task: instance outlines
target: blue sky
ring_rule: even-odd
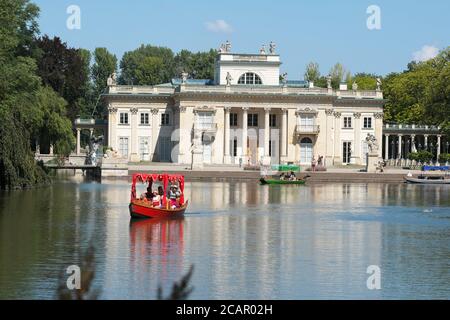
[[[311,61],[318,62],[322,73],[326,74],[334,62],[340,62],[352,72],[369,72],[383,75],[393,71],[402,71],[413,58],[424,59],[434,55],[437,49],[442,49],[450,45],[450,0],[413,1],[395,0],[354,0],[338,1],[260,0],[256,1],[234,0],[209,1],[205,0],[130,0],[126,1],[112,0],[33,0],[42,9],[39,20],[41,33],[60,37],[71,46],[92,50],[96,47],[106,47],[120,58],[124,52],[135,49],[142,43],[169,47],[176,52],[182,49],[202,51],[217,47],[228,38],[232,43],[234,52],[247,53],[257,53],[262,45],[274,41],[283,63],[281,70],[289,73],[289,79],[303,79],[305,65]],[[378,5],[381,11],[381,30],[369,30],[365,23],[369,16],[366,12],[369,5]],[[69,16],[66,12],[69,5],[78,5],[81,11],[81,30],[70,30],[65,26]]]

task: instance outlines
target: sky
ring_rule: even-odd
[[[404,70],[411,60],[425,60],[433,57],[442,49],[450,45],[450,0],[431,0],[425,1],[407,0],[322,0],[318,1],[310,0],[223,0],[219,1],[205,0],[41,0],[31,0],[41,8],[39,20],[41,34],[59,37],[71,47],[93,50],[97,47],[106,47],[120,59],[124,52],[133,50],[142,44],[148,44],[169,47],[175,52],[185,49],[196,52],[218,47],[227,40],[231,40],[233,53],[258,53],[262,45],[274,41],[282,61],[281,72],[288,72],[288,79],[303,79],[305,67],[311,60],[318,63],[323,75],[338,61],[353,73],[365,72],[383,75]],[[73,10],[69,10],[71,5],[79,6],[79,21]]]

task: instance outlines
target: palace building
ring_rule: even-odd
[[[268,51],[263,47],[258,54],[241,54],[231,52],[231,45],[227,43],[221,47],[216,59],[214,80],[190,79],[184,72],[180,79],[174,79],[169,83],[152,86],[130,86],[116,85],[114,78],[109,79],[107,92],[103,96],[109,107],[107,144],[121,156],[132,162],[146,161],[179,163],[197,167],[210,164],[242,164],[247,165],[295,163],[309,165],[313,157],[323,156],[326,165],[355,164],[365,164],[367,151],[366,137],[370,134],[375,136],[379,144],[379,157],[382,158],[383,118],[383,96],[380,88],[372,91],[358,90],[348,90],[344,83],[336,90],[331,88],[331,80],[328,78],[328,88],[319,88],[305,81],[288,80],[286,74],[280,74],[281,58],[276,52],[273,43]]]

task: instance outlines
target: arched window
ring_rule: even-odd
[[[303,144],[312,144],[312,140],[310,138],[306,137],[302,139],[301,142]]]
[[[253,85],[260,85],[262,84],[262,80],[261,79],[258,75],[254,73],[249,72],[244,74],[239,78],[238,83],[238,84]]]

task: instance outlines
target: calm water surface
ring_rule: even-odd
[[[305,186],[260,186],[254,183],[186,183],[186,195],[191,203],[185,218],[180,220],[131,222],[128,214],[129,183],[125,181],[86,182],[78,178],[68,178],[42,189],[0,194],[0,299],[54,299],[59,277],[68,265],[80,264],[82,254],[91,243],[95,245],[96,276],[94,286],[101,290],[100,299],[154,299],[159,285],[167,294],[173,282],[178,280],[194,265],[192,299],[337,299],[450,298],[450,187],[395,184],[313,184]],[[382,270],[381,290],[369,291],[366,285],[368,265],[378,265]]]

